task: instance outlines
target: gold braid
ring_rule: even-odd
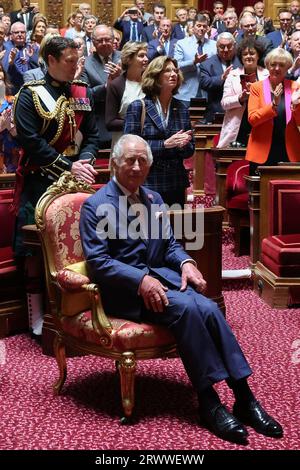
[[[64,125],[66,115],[70,116],[69,117],[70,126],[74,127],[75,120],[74,119],[75,115],[74,111],[69,108],[69,100],[64,96],[60,96],[56,102],[55,108],[52,112],[44,110],[42,106],[38,95],[34,88],[28,87],[31,89],[33,101],[37,112],[43,120],[49,121],[55,119],[58,123],[58,128],[56,133],[52,140],[49,143],[49,145],[53,145],[59,138],[62,132]],[[45,123],[42,128],[45,129]],[[72,132],[71,135],[72,138]]]

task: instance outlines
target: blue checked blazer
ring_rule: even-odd
[[[182,149],[177,148],[167,149],[164,146],[164,141],[180,130],[190,131],[191,127],[188,108],[181,102],[173,97],[171,101],[169,119],[165,129],[163,125],[162,120],[152,99],[147,97],[144,99],[146,112],[143,130],[141,128],[141,123],[142,105],[141,100],[137,100],[130,104],[128,108],[125,123],[124,134],[134,134],[139,135],[147,141],[151,148],[153,156],[153,163],[145,184],[149,188],[158,192],[162,191],[179,190],[189,186],[187,174],[183,164],[183,160],[192,156],[195,148],[194,138]]]

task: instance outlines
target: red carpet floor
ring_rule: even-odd
[[[224,292],[227,308],[227,318],[238,338],[254,371],[250,381],[253,390],[263,404],[283,425],[285,434],[282,439],[276,440],[259,435],[250,429],[249,445],[244,447],[222,441],[197,424],[197,401],[179,359],[144,361],[138,367],[136,385],[136,423],[123,427],[119,422],[120,410],[119,387],[118,379],[112,361],[91,357],[68,359],[68,376],[63,395],[56,397],[52,395],[52,385],[58,374],[55,359],[42,355],[40,347],[25,334],[0,340],[0,449],[136,449],[140,450],[155,449],[204,449],[300,449],[300,352],[295,349],[296,341],[300,350],[300,309],[272,310],[252,292],[250,280],[238,281],[224,281]],[[224,269],[247,268],[247,257],[235,259],[231,252],[231,245],[224,245]],[[218,389],[225,403],[230,407],[233,402],[231,393],[224,384],[219,384]]]

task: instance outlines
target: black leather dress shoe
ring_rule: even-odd
[[[247,444],[247,439],[248,433],[246,429],[222,404],[219,404],[210,410],[206,410],[200,414],[200,418],[202,423],[212,432],[219,437],[227,441],[242,444]]]
[[[279,438],[283,437],[283,429],[281,425],[268,414],[257,400],[252,400],[249,405],[243,406],[236,402],[235,403],[233,409],[233,413],[243,424],[251,426],[256,432],[270,437]]]

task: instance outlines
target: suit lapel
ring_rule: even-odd
[[[101,82],[106,83],[107,78],[107,74],[104,71],[104,66],[99,57],[96,53],[94,53],[93,58],[92,65],[95,73],[97,77],[100,77],[101,81]],[[99,78],[98,79],[99,81]]]
[[[161,118],[158,113],[155,104],[150,100],[145,100],[146,102],[146,112],[149,116],[157,128],[158,127],[163,133],[164,131],[164,129],[163,124]]]

